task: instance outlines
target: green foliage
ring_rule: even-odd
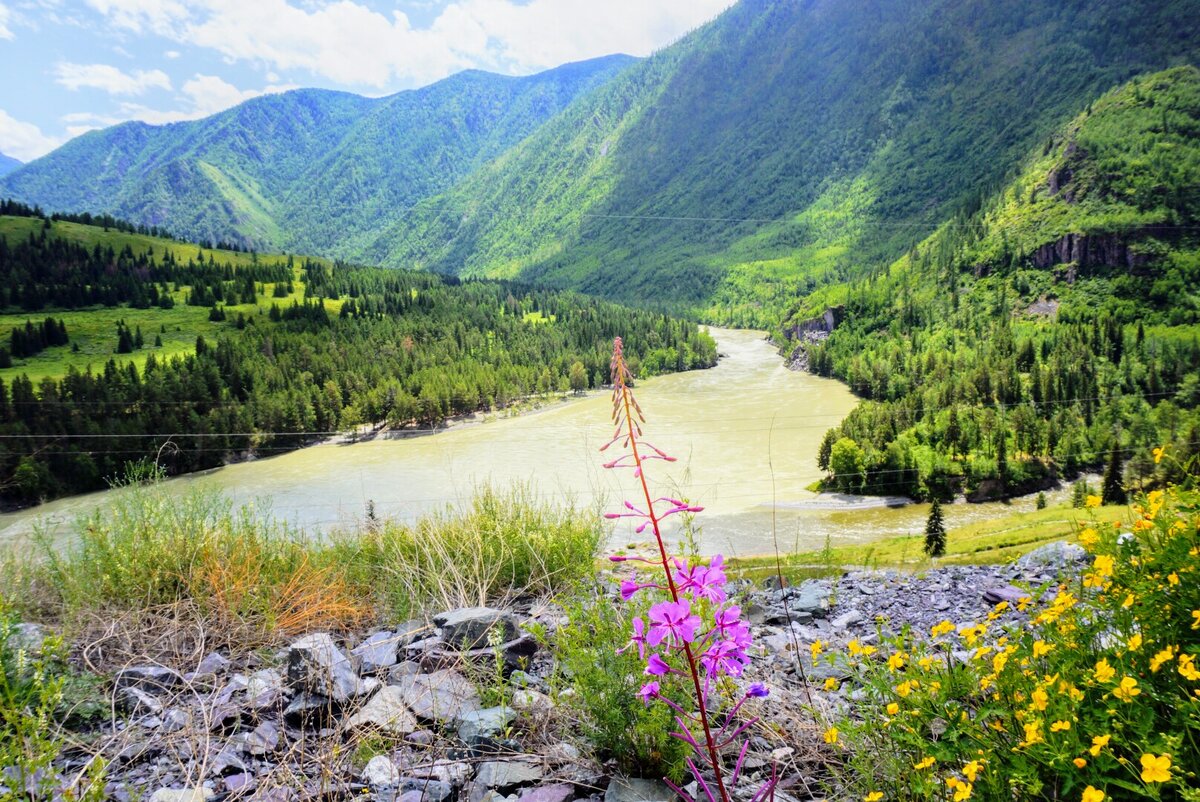
[[[865,453],[866,492],[945,498],[957,490],[986,494],[1034,492],[1058,476],[1073,478],[1085,469],[1100,470],[1115,448],[1130,487],[1180,480],[1150,460],[1151,448],[1165,441],[1186,457],[1200,448],[1200,401],[1189,378],[1200,358],[1200,297],[1190,290],[1200,282],[1195,255],[1199,250],[1200,196],[1193,190],[1200,178],[1200,69],[1183,67],[1135,80],[1106,94],[1031,155],[1019,176],[975,210],[966,209],[885,271],[813,293],[793,314],[784,329],[794,332],[828,307],[836,308],[841,322],[827,340],[806,345],[812,370],[840,378],[865,399],[836,430],[836,436],[854,439]],[[1176,273],[1183,284],[1157,302],[1152,287]],[[1172,166],[1144,154],[1170,153]]]
[[[934,558],[939,558],[945,555],[946,549],[946,530],[940,501],[934,497],[925,528],[925,536],[924,551],[927,556]]]
[[[260,248],[288,249],[355,258],[364,256],[363,242],[384,222],[404,216],[413,204],[451,186],[457,179],[516,144],[578,96],[605,81],[632,61],[626,56],[610,56],[518,78],[467,71],[420,89],[381,98],[365,98],[341,92],[308,89],[257,98],[206,119],[163,126],[132,122],[80,136],[37,162],[0,179],[0,193],[51,209],[101,211],[139,222],[167,221],[170,231],[192,239],[235,242]]]
[[[1019,605],[1032,623],[1008,628],[995,621],[1005,604],[983,622],[940,623],[931,634],[907,632],[885,640],[876,660],[851,655],[852,683],[862,686],[854,717],[838,723],[848,748],[843,777],[859,798],[873,790],[897,800],[947,799],[947,789],[959,799],[1002,800],[1088,799],[1085,788],[1099,789],[1114,799],[1194,799],[1200,763],[1200,672],[1195,663],[1200,654],[1200,585],[1194,577],[1200,566],[1200,499],[1193,492],[1170,491],[1143,498],[1133,528],[1137,537],[1120,534],[1121,527],[1098,523],[1078,535],[1095,557],[1081,583],[1050,589],[1042,599],[1035,589]]]
[[[620,652],[628,641],[631,617],[645,613],[632,601],[620,604],[596,595],[595,589],[583,589],[563,603],[570,623],[557,629],[553,645],[565,681],[570,683],[571,694],[559,700],[579,712],[583,733],[597,749],[599,758],[614,760],[622,771],[633,776],[664,777],[679,781],[686,772],[684,762],[690,751],[688,745],[668,734],[675,729],[672,711],[664,704],[645,705],[636,694],[644,681],[643,671],[645,664],[634,647]],[[689,710],[690,689],[677,677],[669,675],[661,679],[662,694]]]
[[[1122,482],[1122,463],[1118,440],[1114,438],[1105,472],[1103,478],[1101,498],[1104,504],[1122,504],[1128,499]]]
[[[832,444],[828,462],[830,471],[833,475],[835,485],[841,490],[848,492],[860,490],[866,477],[866,457],[863,451],[853,439],[842,437]]]

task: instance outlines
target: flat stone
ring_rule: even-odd
[[[419,729],[417,719],[405,704],[403,688],[397,686],[386,686],[373,696],[364,706],[348,719],[345,726],[350,729],[372,728],[391,735],[402,737],[410,734]]]
[[[830,623],[834,630],[845,630],[854,625],[859,623],[864,620],[864,615],[857,609],[852,609],[832,620]]]
[[[545,713],[550,711],[554,708],[554,704],[550,697],[536,690],[522,688],[513,692],[511,703],[514,710],[530,713]]]
[[[255,672],[246,678],[246,685],[245,692],[246,698],[252,707],[259,708],[269,707],[279,703],[285,689],[283,676],[276,669],[268,668]]]
[[[295,725],[304,726],[316,722],[324,721],[334,715],[340,707],[332,700],[322,695],[303,692],[296,695],[285,709],[284,714],[285,719]]]
[[[401,773],[389,757],[385,755],[376,755],[369,760],[361,775],[363,780],[374,788],[389,787],[395,787],[399,785],[401,778]]]
[[[244,793],[250,790],[255,784],[253,776],[246,773],[240,773],[238,774],[230,775],[223,778],[223,783],[227,792],[234,795]]]
[[[442,629],[442,640],[453,647],[461,649],[473,649],[489,646],[492,638],[502,643],[517,640],[518,632],[516,625],[510,616],[504,611],[487,607],[474,607],[445,612],[434,617],[434,623]]]
[[[566,783],[540,786],[523,791],[519,798],[520,802],[567,802],[575,797],[575,787]]]
[[[350,660],[336,645],[331,636],[325,633],[314,633],[291,643],[287,655],[287,673],[289,682],[296,688],[312,693],[326,696],[341,704],[362,692],[359,679]]]
[[[673,791],[664,783],[660,780],[637,778],[613,777],[604,795],[604,802],[674,802],[676,797]]]
[[[417,778],[431,780],[437,780],[451,785],[455,787],[462,787],[471,776],[473,769],[470,764],[446,759],[436,759],[432,764],[416,769],[410,769],[410,775]]]
[[[204,657],[192,673],[194,677],[217,675],[226,671],[230,665],[230,661],[219,653],[213,652]]]
[[[1030,592],[1021,588],[1011,585],[986,589],[983,594],[984,601],[991,605],[995,605],[1004,602],[1015,605],[1023,598],[1027,598],[1031,597]]]
[[[202,787],[193,789],[159,789],[150,796],[149,802],[204,802],[215,794],[211,790]]]
[[[449,784],[438,780],[428,780],[410,777],[406,777],[401,780],[399,788],[405,798],[411,793],[419,794],[414,798],[420,802],[445,802],[449,800],[454,791],[453,787]]]
[[[481,737],[492,737],[502,734],[505,730],[516,718],[516,711],[512,708],[505,706],[466,711],[455,719],[456,731],[460,739],[467,741]]]
[[[534,783],[542,779],[543,773],[539,767],[529,763],[514,761],[488,761],[480,764],[477,768],[475,782],[485,787],[505,791],[523,785]]]
[[[1063,568],[1086,559],[1087,553],[1085,549],[1079,545],[1065,542],[1054,542],[1038,548],[1017,559],[1016,566],[1022,569],[1027,569],[1044,567],[1053,568]]]
[[[375,673],[391,667],[396,664],[399,644],[396,634],[390,631],[376,632],[350,651],[351,655],[358,659],[360,673]]]
[[[119,692],[119,697],[124,708],[133,715],[145,715],[158,716],[162,714],[164,707],[154,696],[134,686],[122,688]]]
[[[442,670],[431,673],[407,677],[401,686],[403,702],[418,718],[448,724],[464,714],[481,708],[479,697],[472,683],[456,671]]]
[[[182,676],[174,670],[160,666],[134,666],[121,669],[114,677],[114,684],[116,688],[135,688],[148,693],[158,693],[175,688],[183,682]]]
[[[273,752],[278,749],[280,741],[280,732],[278,726],[271,722],[263,722],[246,736],[245,743],[246,751],[252,755],[259,756]]]

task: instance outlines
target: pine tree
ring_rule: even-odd
[[[1103,477],[1102,492],[1102,499],[1104,504],[1124,504],[1127,500],[1127,496],[1121,480],[1122,469],[1122,462],[1120,456],[1118,439],[1114,437],[1107,466]]]
[[[946,548],[946,532],[940,502],[935,496],[932,504],[925,528],[925,541],[924,550],[927,555],[934,558],[944,556]]]

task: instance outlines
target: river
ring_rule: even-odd
[[[761,332],[713,329],[722,359],[713,369],[652,378],[640,383],[635,392],[648,418],[646,438],[678,459],[676,463],[651,462],[646,474],[663,493],[680,494],[707,508],[698,518],[702,551],[745,555],[784,551],[820,549],[827,540],[839,546],[923,530],[928,505],[887,506],[882,499],[823,496],[804,489],[820,477],[814,456],[824,432],[841,421],[858,400],[839,382],[787,370]],[[221,491],[239,502],[267,506],[276,515],[310,531],[354,524],[372,500],[378,515],[407,520],[466,501],[478,485],[526,482],[537,495],[616,509],[626,496],[635,497],[631,471],[605,471],[598,448],[610,435],[608,395],[596,395],[552,404],[535,412],[452,426],[437,433],[353,443],[331,443],[165,481],[166,492],[183,494],[198,488]],[[0,515],[0,542],[20,540],[40,524],[55,537],[68,537],[76,519],[106,504],[116,490],[63,499],[23,511]],[[1001,504],[945,506],[948,527],[1000,514]],[[631,527],[621,526],[612,533],[616,545],[635,539]],[[1004,512],[1034,508],[1031,498],[1002,505]]]

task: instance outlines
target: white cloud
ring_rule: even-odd
[[[43,155],[61,144],[61,140],[44,134],[37,125],[17,120],[4,111],[0,109],[0,152],[23,161],[27,162]]]
[[[231,61],[247,61],[278,71],[303,70],[340,84],[381,88],[425,83],[470,66],[524,72],[615,52],[646,56],[731,5],[733,0],[535,0],[518,4],[512,0],[453,0],[428,27],[414,28],[405,14],[396,10],[390,17],[352,0],[238,0],[86,0],[117,25],[139,31],[149,28],[177,40],[216,51]]]
[[[163,55],[167,58],[172,60],[180,58],[181,54],[178,50],[166,50]]]
[[[202,118],[219,112],[258,96],[288,91],[297,87],[289,85],[270,85],[260,89],[242,90],[216,76],[197,74],[190,80],[184,83],[178,96],[180,106],[174,109],[157,109],[131,102],[121,103],[116,113],[100,114],[83,112],[64,115],[61,119],[71,137],[77,136],[92,130],[134,120],[157,125]]]
[[[11,12],[6,5],[0,3],[0,39],[10,40],[15,37],[9,26],[11,21]]]
[[[102,64],[80,64],[65,62],[58,64],[55,69],[56,82],[75,92],[81,88],[98,89],[115,95],[139,95],[152,88],[168,90],[172,89],[169,77],[160,70],[136,70],[132,73],[126,73],[114,66]]]

